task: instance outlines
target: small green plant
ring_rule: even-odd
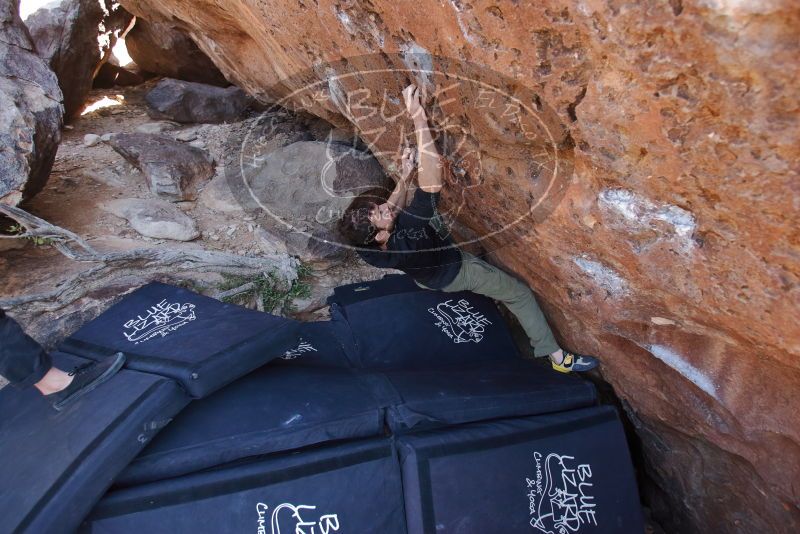
[[[223,301],[238,304],[245,304],[254,297],[260,301],[264,310],[270,312],[277,310],[290,312],[293,299],[309,297],[311,289],[307,280],[311,272],[310,268],[306,264],[301,264],[297,271],[298,276],[287,289],[273,272],[261,273],[250,277],[230,275],[223,275],[223,282],[218,285],[219,290],[224,291],[241,287],[247,284],[251,284],[251,288],[232,296],[223,298]]]
[[[37,246],[48,245],[52,243],[52,239],[43,237],[23,235],[27,231],[24,227],[18,224],[14,224],[7,229],[13,235],[18,235],[33,242]]]
[[[175,285],[193,292],[203,294],[206,288],[195,280],[187,279],[179,279],[170,282]]]

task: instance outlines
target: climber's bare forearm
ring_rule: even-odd
[[[422,190],[430,193],[434,193],[440,191],[442,187],[442,172],[440,156],[434,142],[425,116],[421,115],[414,119],[417,142],[419,154],[418,173],[418,182],[419,186]]]
[[[399,179],[391,195],[386,201],[398,211],[402,210],[406,207],[407,199],[407,193],[409,185],[409,180]]]

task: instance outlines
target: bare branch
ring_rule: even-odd
[[[251,281],[240,286],[224,291],[218,293],[214,295],[214,298],[221,300],[228,298],[250,291],[255,288],[255,284]]]
[[[98,251],[79,236],[68,230],[51,224],[19,208],[0,204],[0,213],[4,213],[28,229],[27,235],[50,238],[55,249],[72,260],[97,264],[87,270],[72,276],[50,291],[0,300],[0,307],[8,309],[23,307],[30,313],[53,312],[96,290],[113,285],[117,281],[125,278],[146,279],[179,272],[211,272],[245,276],[257,273],[271,273],[290,284],[296,277],[298,263],[296,259],[278,255],[267,255],[255,257],[199,249],[191,250],[177,250],[173,248],[145,248],[126,251],[104,252]]]

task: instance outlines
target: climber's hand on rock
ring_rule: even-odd
[[[404,89],[403,94],[407,110],[412,119],[416,122],[427,120],[425,112],[421,102],[421,97],[419,88],[414,83]]]
[[[415,151],[409,147],[405,147],[401,159],[401,174],[400,179],[405,182],[411,181],[410,179],[416,166],[416,162]]]

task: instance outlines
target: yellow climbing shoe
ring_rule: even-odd
[[[559,365],[551,359],[551,364],[554,370],[564,373],[577,372],[583,372],[593,369],[599,365],[599,361],[595,357],[575,354],[567,351],[563,351],[563,360]]]

